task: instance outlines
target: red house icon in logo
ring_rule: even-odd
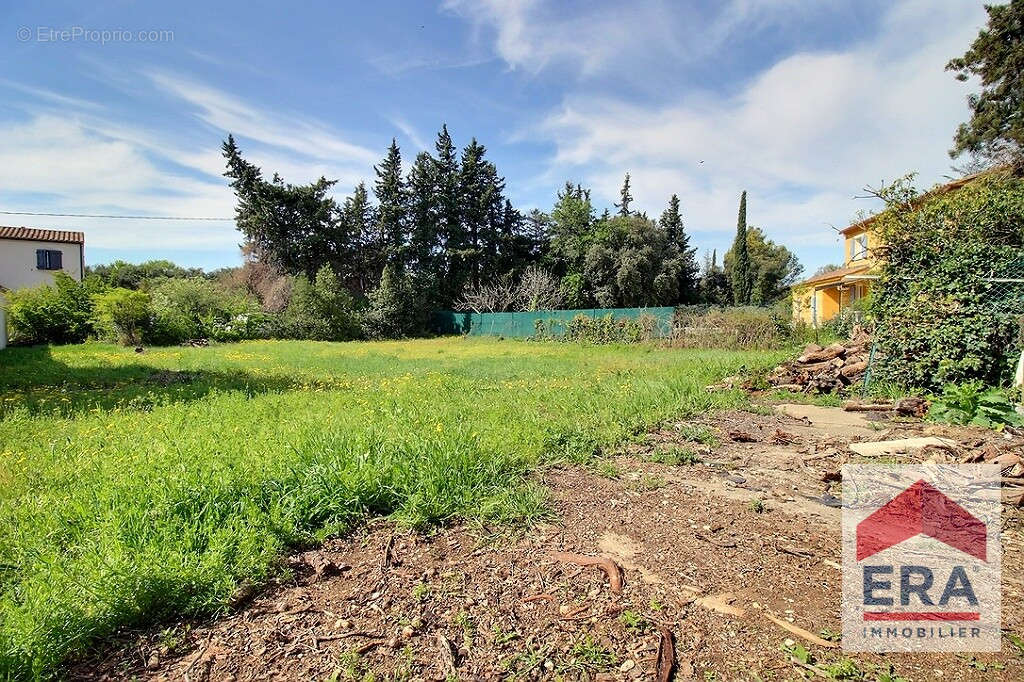
[[[934,486],[920,479],[858,524],[856,528],[856,561],[862,560],[920,534],[933,538],[983,561],[987,561],[987,536],[986,525]]]

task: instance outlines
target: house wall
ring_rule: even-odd
[[[814,323],[814,305],[815,291],[813,286],[804,286],[806,287],[794,288],[792,291],[793,317],[795,321],[810,325]]]
[[[796,321],[811,325],[816,324],[823,324],[837,315],[854,300],[853,286],[845,285],[841,291],[839,280],[827,285],[819,284],[817,289],[812,285],[793,289],[793,317]],[[858,295],[862,295],[868,291],[867,284],[858,284]]]
[[[35,286],[52,282],[56,270],[37,270],[36,249],[58,250],[62,251],[62,271],[80,282],[83,276],[82,245],[78,244],[28,240],[8,239],[0,239],[0,286],[12,290]],[[7,339],[6,314],[2,307],[7,303],[0,293],[0,349],[5,348]]]
[[[74,279],[82,281],[82,245],[77,244],[13,239],[0,239],[0,286],[13,290],[52,282],[55,271],[37,269],[36,249],[58,250],[62,252],[62,270]]]
[[[859,230],[845,235],[844,252],[844,264],[847,265],[869,262],[873,260],[872,250],[877,246],[877,240],[870,230],[863,228]],[[867,234],[867,253],[866,257],[854,259],[854,244],[857,237],[864,234]]]

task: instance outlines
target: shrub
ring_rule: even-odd
[[[860,325],[870,324],[870,295],[859,299],[845,307],[835,316],[829,320],[822,326],[822,330],[825,335],[839,339],[850,339],[855,326]]]
[[[957,189],[920,201],[908,178],[878,192],[889,204],[873,225],[884,247],[876,250],[881,260],[880,278],[872,296],[872,312],[876,321],[876,336],[882,355],[881,377],[899,386],[937,389],[946,384],[978,380],[994,386],[1008,379],[1012,368],[1009,358],[1020,352],[1019,319],[1024,301],[1004,297],[1005,286],[989,281],[990,277],[1019,278],[1024,267],[1020,252],[1024,244],[1024,179],[993,172]]]
[[[332,341],[346,341],[360,337],[359,322],[353,299],[330,267],[325,265],[317,273],[315,280],[311,282],[304,276],[297,277],[293,282],[290,300],[282,316],[281,323],[277,331],[278,335],[293,338]]]
[[[164,278],[151,284],[153,321],[146,336],[148,342],[159,344],[179,343],[187,339],[208,338],[219,341],[235,341],[263,336],[267,317],[261,314],[259,304],[243,294],[229,291],[216,283],[202,278]]]
[[[635,318],[616,318],[610,313],[601,317],[592,317],[584,315],[578,315],[569,322],[565,329],[564,340],[597,344],[618,343],[636,343],[653,340],[656,336],[657,328],[657,318],[648,314],[642,314]]]
[[[677,307],[670,344],[678,347],[748,349],[777,348],[785,345],[793,339],[794,331],[791,323],[784,314],[774,309],[755,307],[720,308],[697,306]]]
[[[434,283],[428,276],[423,275],[415,282],[407,275],[388,266],[383,271],[379,286],[370,293],[368,306],[363,319],[363,328],[366,335],[371,338],[399,338],[423,335],[427,332],[433,311],[432,298]]]
[[[58,344],[79,343],[85,340],[92,331],[92,305],[89,288],[93,284],[79,283],[63,272],[57,272],[53,284],[13,291],[6,294],[11,344],[26,344],[51,343]]]
[[[95,323],[98,329],[116,337],[118,342],[124,345],[136,345],[142,342],[143,334],[150,326],[152,317],[151,298],[148,293],[118,287],[93,296]]]
[[[958,425],[972,425],[993,428],[1003,425],[1020,426],[1024,421],[1016,411],[1016,405],[1003,390],[993,388],[987,389],[979,380],[958,385],[950,384],[944,387],[941,397],[931,404],[928,414],[929,420]]]

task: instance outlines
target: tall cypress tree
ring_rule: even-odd
[[[619,209],[618,214],[619,216],[626,217],[631,214],[629,207],[633,199],[633,197],[630,192],[630,175],[628,171],[625,175],[623,184],[620,193],[620,202],[613,204]]]
[[[752,286],[751,263],[748,249],[746,217],[746,202],[747,194],[745,189],[741,195],[738,217],[737,232],[732,249],[734,260],[732,271],[732,279],[733,299],[735,305],[748,305],[751,300]]]
[[[401,271],[404,265],[406,240],[405,223],[407,200],[404,181],[402,175],[400,150],[394,137],[385,157],[379,165],[374,167],[377,178],[374,189],[378,203],[377,220],[380,240],[383,252],[381,256],[384,264],[391,265]]]
[[[659,221],[660,226],[666,233],[670,243],[675,246],[678,251],[680,262],[678,286],[679,290],[679,301],[683,303],[695,303],[699,297],[698,285],[699,275],[699,268],[695,257],[696,247],[689,247],[689,237],[685,231],[680,208],[680,202],[677,195],[673,194],[670,199],[669,206],[662,214]]]

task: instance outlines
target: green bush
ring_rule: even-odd
[[[431,293],[434,289],[434,282],[426,276],[421,276],[421,280],[415,281],[406,274],[399,272],[388,266],[383,271],[379,287],[370,292],[368,305],[363,318],[363,330],[369,338],[378,339],[411,337],[424,335],[428,332],[434,308],[431,304]]]
[[[151,299],[150,295],[144,292],[118,287],[93,296],[95,323],[98,330],[116,338],[123,345],[137,345],[142,342],[143,334],[150,326],[152,318]]]
[[[1004,425],[1021,426],[1024,420],[1016,411],[1016,404],[1004,391],[994,388],[986,388],[982,382],[974,381],[958,385],[950,384],[945,387],[940,398],[931,404],[928,414],[929,420],[958,425],[974,425],[989,428],[994,428]]]
[[[676,308],[670,344],[677,347],[747,349],[778,348],[789,344],[794,338],[794,327],[786,311],[782,312],[778,309],[752,306],[721,308],[702,306],[688,306]]]
[[[977,380],[991,386],[1007,381],[1012,370],[1011,357],[1020,352],[1019,317],[1024,311],[1024,301],[1005,298],[1005,287],[987,280],[992,277],[1021,277],[1024,267],[1021,255],[1024,242],[1024,179],[992,172],[953,191],[940,194],[921,202],[909,184],[909,177],[883,190],[888,206],[873,225],[884,247],[875,250],[881,261],[880,278],[873,292],[871,312],[876,322],[876,337],[882,359],[881,378],[900,386],[936,389],[948,384]]]
[[[348,341],[359,337],[361,331],[353,299],[331,268],[325,265],[317,273],[315,280],[311,282],[304,276],[297,277],[294,282],[289,303],[279,321],[276,335],[289,338],[331,341]]]
[[[866,296],[846,306],[834,317],[823,324],[822,330],[827,336],[839,339],[849,339],[856,325],[870,325],[871,297]]]
[[[652,340],[656,337],[657,327],[657,318],[648,314],[642,314],[635,318],[616,318],[610,313],[599,318],[580,314],[573,318],[565,327],[565,334],[561,338],[567,341],[598,344],[617,343],[638,343]]]
[[[10,340],[12,344],[25,345],[44,343],[65,344],[83,342],[92,332],[92,304],[90,296],[90,286],[94,283],[79,283],[63,272],[56,272],[53,284],[11,291],[5,294],[7,301],[6,309],[9,322]]]
[[[149,291],[152,297],[153,321],[146,335],[147,342],[158,344],[172,344],[195,338],[207,338],[219,341],[235,341],[263,336],[267,316],[261,313],[258,303],[243,295],[229,291],[210,280],[195,277],[191,278],[163,278],[150,284]]]

